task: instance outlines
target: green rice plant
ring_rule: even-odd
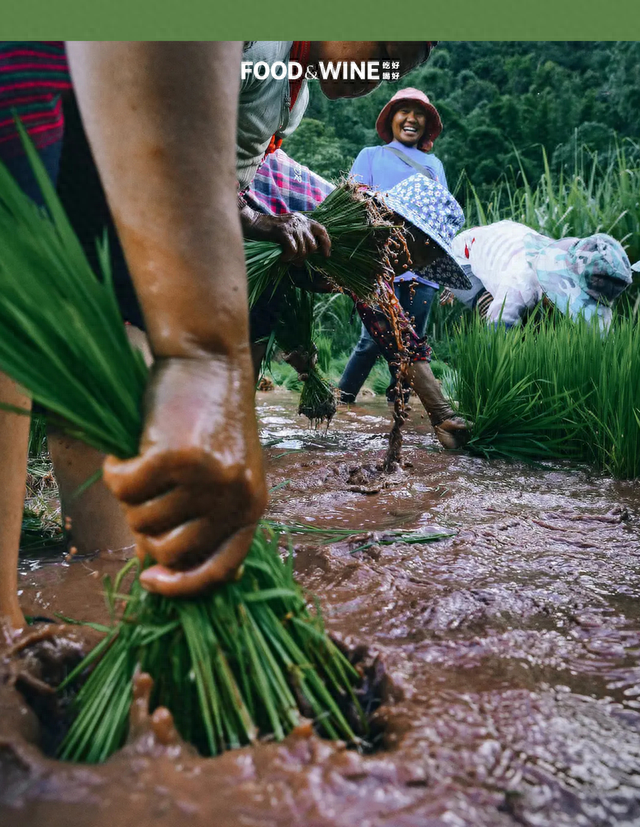
[[[376,395],[385,396],[387,389],[391,382],[391,375],[387,363],[382,359],[378,359],[369,376],[367,383]]]
[[[263,525],[255,538],[240,581],[226,585],[205,597],[179,600],[163,598],[145,591],[136,576],[127,595],[120,594],[124,576],[139,565],[133,560],[122,569],[113,585],[108,583],[107,598],[113,618],[116,614],[116,602],[124,597],[126,605],[121,618],[111,626],[102,628],[106,636],[58,688],[63,691],[95,663],[94,668],[73,702],[77,715],[60,748],[60,758],[93,762],[103,761],[124,742],[128,727],[134,675],[137,670],[153,675],[152,707],[165,706],[171,710],[178,732],[207,756],[254,742],[262,734],[280,740],[301,722],[300,705],[329,738],[347,737],[352,741],[356,738],[337,698],[357,708],[359,703],[351,687],[356,671],[327,638],[319,616],[312,617],[293,577],[291,556],[285,565],[279,560],[277,535]]]
[[[640,473],[640,329],[628,318],[616,315],[607,335],[580,318],[575,322],[566,315],[556,312],[552,317],[541,320],[534,314],[525,324],[507,329],[503,326],[491,327],[475,317],[461,326],[456,335],[458,381],[456,387],[460,410],[474,422],[469,450],[487,457],[538,459],[564,458],[589,462],[616,477],[635,479]]]
[[[349,355],[348,353],[343,353],[332,358],[330,364],[329,375],[332,380],[337,383],[341,377],[348,361]]]
[[[25,508],[23,514],[20,539],[20,552],[30,554],[38,553],[53,549],[60,549],[64,541],[61,527],[57,521],[42,513],[38,513],[30,508]]]
[[[354,689],[359,674],[326,634],[318,607],[312,612],[293,575],[291,554],[285,563],[278,553],[277,538],[266,525],[258,529],[238,581],[223,585],[204,597],[171,600],[144,591],[139,581],[140,563],[131,560],[106,590],[113,621],[109,627],[96,627],[106,635],[59,688],[86,677],[72,707],[74,718],[59,754],[69,760],[102,761],[123,744],[128,729],[134,672],[146,668],[154,680],[152,706],[165,705],[172,713],[179,731],[205,754],[215,754],[262,737],[282,738],[308,714],[323,734],[357,743],[356,726],[363,734],[367,727]],[[26,150],[48,207],[41,211],[23,194],[4,167],[0,167],[0,305],[0,366],[52,414],[59,428],[101,450],[123,458],[135,456],[142,427],[142,401],[148,369],[126,336],[110,280],[107,251],[101,248],[102,280],[95,277],[67,220],[40,159],[21,129]],[[123,594],[125,575],[134,575],[128,591]],[[124,600],[125,610],[119,617],[115,607]]]
[[[336,188],[312,212],[306,213],[325,227],[331,240],[331,256],[326,257],[319,251],[310,255],[304,266],[310,274],[321,273],[340,291],[345,290],[364,300],[372,300],[378,285],[378,278],[384,275],[390,277],[392,272],[388,258],[388,245],[392,238],[397,237],[399,230],[388,219],[386,212],[374,199],[363,195],[353,183],[347,181]],[[245,244],[245,259],[248,277],[250,306],[254,306],[259,297],[266,291],[274,292],[287,276],[289,264],[281,261],[282,249],[276,242],[247,240]]]
[[[300,379],[296,370],[285,362],[272,360],[269,365],[269,372],[275,384],[291,391],[300,391],[303,383]]]
[[[457,372],[443,362],[433,362],[430,364],[442,366],[440,374],[435,376],[440,381],[443,395],[457,404],[458,396],[458,386],[459,378]]]
[[[640,477],[640,377],[638,373],[640,365],[640,330],[635,320],[624,316],[619,316],[615,320],[609,335],[599,348],[595,342],[592,348],[594,364],[590,367],[594,374],[592,380],[593,392],[587,399],[586,412],[588,430],[585,434],[585,456],[598,467],[618,478],[631,479]]]
[[[28,453],[30,459],[36,459],[43,456],[47,453],[47,426],[45,418],[38,414],[32,414],[31,419],[29,436]]]
[[[280,348],[286,353],[297,351],[305,357],[307,366],[306,371],[307,378],[303,382],[298,412],[311,420],[312,424],[329,423],[335,414],[336,406],[332,388],[322,375],[315,358],[317,349],[313,339],[314,312],[315,294],[289,285],[284,291],[277,323],[274,332],[274,338]]]
[[[316,336],[315,341],[317,352],[318,365],[321,371],[326,374],[330,371],[332,358],[332,344],[331,339],[326,336]]]
[[[550,166],[545,150],[541,148],[544,172],[537,182],[529,182],[521,160],[517,169],[506,173],[493,189],[489,201],[483,201],[472,185],[468,185],[466,213],[468,226],[483,225],[506,219],[510,219],[524,224],[541,233],[554,238],[571,236],[584,237],[599,232],[608,233],[620,241],[626,249],[632,262],[640,259],[640,167],[630,162],[625,143],[620,143],[604,167],[600,164],[597,154],[593,154],[584,149],[577,153],[573,171],[568,173],[563,167],[556,171]]]
[[[439,380],[441,380],[447,371],[448,367],[445,363],[436,359],[431,359],[430,366],[433,373],[435,377]]]
[[[318,294],[316,298],[314,309],[314,327],[320,335],[325,336],[331,340],[332,346],[332,355],[336,357],[350,353],[360,337],[362,326],[361,318],[356,311],[353,301],[349,296],[342,294]]]

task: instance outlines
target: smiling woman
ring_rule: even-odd
[[[414,88],[406,88],[397,92],[382,109],[376,121],[376,131],[386,146],[366,147],[359,153],[350,174],[366,186],[385,192],[418,172],[447,188],[447,182],[442,164],[436,156],[428,153],[443,128],[438,112],[424,92]],[[437,282],[422,274],[406,272],[396,278],[395,291],[405,313],[410,317],[419,336],[424,336],[430,309],[438,286]],[[341,397],[344,402],[353,402],[372,369],[380,350],[364,327],[361,338],[351,356],[340,382]],[[392,401],[396,384],[393,376],[387,395]],[[430,263],[421,261],[418,269]]]

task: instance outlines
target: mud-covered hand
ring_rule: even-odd
[[[266,215],[254,211],[243,203],[240,214],[244,237],[252,239],[273,241],[281,245],[283,249],[282,261],[301,265],[313,252],[320,251],[326,258],[330,255],[331,241],[325,228],[319,223],[299,213],[290,213],[278,216]]]
[[[318,362],[318,356],[317,347],[313,344],[311,353],[302,347],[297,348],[285,354],[283,359],[296,370],[301,381],[305,381],[309,378],[309,374],[312,369]]]
[[[252,374],[247,356],[234,360],[229,357],[159,359],[154,365],[146,397],[146,415],[139,456],[129,460],[106,458],[104,480],[124,506],[131,529],[136,533],[138,555],[142,560],[149,554],[157,563],[143,572],[142,581],[147,589],[168,596],[191,595],[234,577],[250,547],[256,525],[266,505],[267,494],[253,402]]]

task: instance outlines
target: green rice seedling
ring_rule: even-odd
[[[333,293],[335,294],[317,294],[314,306],[314,328],[319,334],[330,338],[332,345],[332,354],[335,359],[351,352],[361,333],[362,323],[351,298],[347,295]]]
[[[544,172],[537,182],[529,182],[520,158],[518,169],[509,171],[494,188],[488,201],[481,199],[476,190],[469,184],[466,202],[467,223],[471,226],[478,224],[483,225],[509,218],[551,237],[558,238],[569,236],[584,237],[599,232],[608,233],[620,241],[626,248],[632,262],[640,259],[640,168],[629,161],[625,143],[621,143],[604,166],[600,164],[598,156],[583,148],[577,153],[573,171],[567,172],[564,168],[554,171],[549,163],[545,150],[541,149]]]
[[[330,371],[332,358],[332,344],[331,339],[326,336],[316,336],[315,341],[317,351],[318,367],[325,375]]]
[[[239,580],[200,598],[171,600],[144,591],[139,581],[140,563],[131,560],[106,590],[113,623],[99,629],[106,635],[59,689],[86,677],[72,707],[74,718],[59,752],[64,759],[93,762],[103,761],[125,742],[132,700],[132,680],[137,669],[147,670],[154,679],[152,706],[165,705],[172,713],[180,733],[208,755],[265,737],[280,739],[309,715],[322,733],[354,743],[367,729],[354,687],[359,674],[326,634],[319,610],[311,611],[293,575],[292,556],[284,563],[278,552],[277,537],[264,525],[256,533]],[[7,171],[0,166],[0,328],[0,367],[24,387],[36,401],[52,412],[58,427],[102,451],[124,458],[135,456],[142,426],[142,400],[148,369],[126,337],[111,284],[106,250],[102,249],[102,280],[94,275],[65,216],[38,155],[23,134],[27,153],[46,201],[47,211],[37,209],[23,194]],[[119,617],[116,607],[124,600],[125,609]],[[134,578],[125,593],[125,576]]]
[[[459,408],[475,423],[469,449],[484,456],[533,459],[565,458],[589,462],[616,477],[635,478],[640,472],[640,331],[630,318],[615,315],[610,331],[605,334],[582,319],[574,321],[559,312],[541,322],[534,316],[523,325],[506,330],[503,326],[491,327],[474,318],[456,333]]]
[[[441,380],[445,374],[447,367],[446,363],[443,362],[436,359],[431,359],[430,366],[433,373],[435,377],[439,380]]]
[[[458,396],[458,382],[459,380],[457,372],[444,363],[441,362],[437,364],[442,366],[440,375],[437,377],[441,384],[442,391],[445,396],[457,404]]]
[[[364,300],[371,300],[375,294],[380,276],[392,277],[388,245],[400,232],[389,220],[386,212],[374,199],[364,196],[352,182],[345,182],[335,189],[313,212],[307,213],[324,226],[331,240],[331,256],[327,258],[319,252],[313,253],[304,264],[309,273],[320,272],[340,291],[347,291]],[[289,265],[281,260],[282,248],[275,242],[245,240],[245,257],[248,278],[250,307],[266,291],[274,292],[287,276]]]
[[[348,354],[340,354],[340,355],[332,358],[330,364],[329,375],[332,381],[337,383],[342,375],[348,361]]]
[[[32,414],[30,426],[29,438],[28,453],[30,459],[38,459],[47,453],[47,430],[46,421],[43,416],[36,414]]]
[[[533,321],[520,328],[489,327],[475,316],[457,334],[458,357],[456,363],[459,379],[457,387],[459,408],[474,424],[468,449],[487,457],[520,458],[547,458],[577,456],[577,450],[572,438],[576,436],[579,424],[556,373],[543,373],[539,362],[544,358]]]
[[[53,519],[41,513],[36,513],[33,509],[25,508],[23,514],[20,539],[20,553],[34,554],[52,549],[61,549],[63,542],[63,536],[59,523]]]
[[[283,387],[287,390],[296,391],[300,391],[302,387],[302,383],[298,376],[297,371],[287,363],[283,362],[279,362],[272,360],[269,365],[269,372],[273,379],[276,385]]]
[[[366,540],[364,546],[358,546],[349,553],[353,554],[375,545],[390,545],[396,543],[414,544],[432,542],[455,536],[455,532],[427,531],[422,530],[410,531],[396,529],[370,532],[371,540]],[[309,535],[330,543],[344,542],[355,536],[362,536],[361,530],[317,526],[301,523],[281,523],[270,520],[264,520],[273,530],[284,531],[291,535]]]
[[[282,300],[280,312],[274,333],[275,340],[286,354],[296,350],[308,356],[307,378],[303,382],[298,412],[311,420],[312,424],[319,424],[326,421],[328,425],[335,414],[336,406],[332,388],[322,375],[314,357],[317,351],[313,338],[314,312],[315,294],[289,285],[285,291]]]
[[[299,414],[306,416],[315,427],[326,421],[327,428],[336,411],[336,404],[332,388],[316,369],[312,368],[303,384],[298,410]]]
[[[640,331],[636,322],[631,318],[620,316],[615,320],[609,335],[603,343],[594,342],[591,349],[592,392],[587,400],[585,417],[589,429],[584,433],[585,456],[598,467],[618,478],[631,479],[640,477],[640,388],[639,363]]]
[[[356,739],[342,708],[359,704],[351,687],[356,672],[326,636],[319,616],[312,616],[294,579],[291,558],[284,564],[279,560],[277,535],[263,524],[246,559],[242,578],[200,598],[172,600],[145,592],[136,576],[127,594],[120,595],[124,577],[132,570],[137,574],[137,562],[130,561],[107,591],[110,610],[115,618],[117,600],[124,599],[126,605],[122,618],[103,630],[106,636],[58,689],[63,690],[95,663],[94,668],[75,699],[77,716],[60,749],[60,758],[91,762],[101,762],[124,742],[128,727],[135,670],[149,673],[154,679],[152,705],[169,707],[179,733],[207,756],[253,742],[261,735],[281,739],[301,722],[300,705],[328,737]]]

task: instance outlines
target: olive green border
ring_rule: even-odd
[[[5,39],[106,39],[185,40],[313,38],[318,39],[371,39],[498,40],[618,40],[640,39],[640,3],[636,0],[540,0],[531,3],[524,0],[391,0],[317,0],[305,3],[301,0],[113,0],[5,0],[0,16],[0,27]]]

